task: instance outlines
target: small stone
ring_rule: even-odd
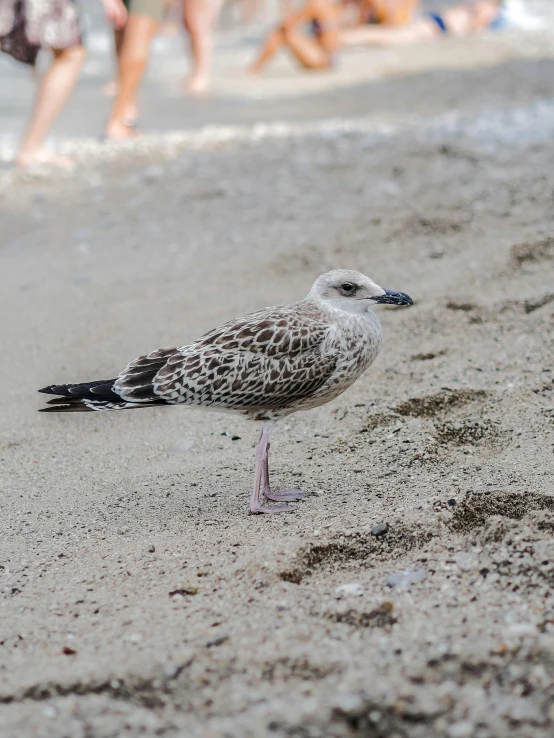
[[[535,625],[531,623],[516,623],[509,626],[508,630],[508,634],[513,637],[524,637],[537,634],[537,629]]]
[[[421,428],[422,424],[421,420],[420,420],[416,418],[410,420],[407,424],[408,427]]]
[[[335,712],[353,719],[361,717],[367,708],[361,696],[350,692],[343,692],[336,696],[333,707],[334,711]]]
[[[192,449],[194,445],[194,441],[189,438],[180,438],[170,447],[170,451],[178,453],[182,453],[187,452]]]
[[[148,548],[148,552],[150,553],[154,553],[156,550],[154,545],[152,543]]]
[[[206,642],[206,648],[216,647],[224,643],[229,640],[229,635],[225,634],[221,634],[211,639]]]
[[[449,506],[455,506],[457,503],[455,498],[451,498],[447,501]]]
[[[363,596],[364,592],[363,586],[358,582],[352,582],[337,587],[335,590],[336,594],[340,596],[346,595],[359,596]]]
[[[129,527],[127,526],[124,526],[117,528],[117,534],[122,535],[124,535],[129,532]]]
[[[372,535],[376,537],[382,536],[388,532],[388,523],[384,522],[384,523],[379,524],[371,528],[370,533]]]
[[[169,592],[169,596],[174,598],[178,596],[182,597],[188,595],[194,595],[198,593],[199,589],[197,585],[190,584],[186,584],[179,588]]]
[[[126,641],[132,643],[137,643],[141,642],[143,638],[141,634],[139,633],[131,633],[129,634],[125,634],[123,637],[123,641]]]
[[[425,578],[426,574],[425,570],[420,569],[418,570],[406,570],[394,573],[389,576],[386,581],[387,586],[393,588],[406,589],[413,584],[420,582]]]
[[[474,726],[471,722],[467,721],[459,721],[451,724],[448,728],[447,732],[448,738],[471,738],[474,734]]]
[[[456,563],[460,569],[464,570],[468,570],[471,568],[473,561],[473,555],[469,552],[461,552],[456,555]]]
[[[170,661],[164,665],[163,672],[165,679],[172,679],[176,677],[183,669],[184,665],[175,663],[176,662]]]
[[[233,441],[241,440],[241,437],[237,435],[233,435],[231,438],[232,442]]]

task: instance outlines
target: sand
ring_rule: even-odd
[[[287,127],[237,128],[143,141],[131,151],[97,147],[72,175],[5,174],[1,194],[0,488],[2,492],[0,557],[0,730],[2,738],[178,736],[210,738],[487,738],[551,736],[554,729],[554,488],[554,152],[553,61],[527,59],[459,73],[440,71],[328,93]],[[411,309],[382,309],[386,345],[376,363],[353,388],[331,404],[280,423],[271,446],[274,485],[301,486],[313,494],[285,516],[248,516],[256,428],[233,416],[164,407],[135,413],[39,415],[37,388],[49,383],[111,377],[136,355],[164,345],[180,345],[232,316],[304,296],[317,274],[336,267],[357,268],[385,287],[408,292],[417,303]],[[376,101],[367,113],[338,123],[326,110],[362,99]],[[401,100],[420,104],[409,116]]]

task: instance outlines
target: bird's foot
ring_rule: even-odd
[[[278,491],[272,491],[270,490],[264,491],[264,496],[270,500],[280,502],[285,502],[298,501],[307,497],[310,493],[297,488]]]
[[[288,512],[293,511],[293,508],[285,504],[268,506],[260,504],[255,504],[250,506],[250,514],[272,514],[282,512]]]

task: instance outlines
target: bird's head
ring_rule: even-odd
[[[371,306],[382,304],[408,306],[413,304],[412,300],[407,294],[382,288],[366,276],[358,272],[350,270],[335,270],[320,276],[315,282],[308,296],[312,301],[326,304],[327,306],[353,313],[365,313]]]

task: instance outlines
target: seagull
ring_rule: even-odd
[[[287,503],[303,499],[309,494],[299,489],[273,491],[270,486],[268,460],[270,434],[277,420],[299,411],[318,407],[336,398],[355,382],[377,357],[383,338],[381,323],[370,307],[374,305],[413,305],[412,299],[405,293],[384,289],[363,274],[350,270],[334,270],[318,277],[308,295],[301,301],[291,304],[266,308],[226,323],[184,346],[158,349],[133,361],[114,379],[48,386],[38,391],[55,396],[41,412],[70,412],[123,410],[157,406],[188,405],[236,413],[262,424],[255,455],[256,460],[254,488],[250,501],[250,513],[273,513],[293,510]]]

